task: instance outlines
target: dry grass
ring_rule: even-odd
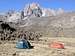
[[[63,38],[65,37],[59,38],[61,37],[56,38],[44,37],[40,38],[43,40],[38,42],[39,41],[30,41],[31,43],[34,47],[33,49],[16,49],[15,47],[16,45],[17,44],[12,42],[14,41],[10,42],[5,43],[7,42],[5,42],[0,44],[0,56],[75,56],[75,38]],[[59,41],[64,42],[65,45],[65,49],[58,49],[50,48],[49,45],[52,41]]]

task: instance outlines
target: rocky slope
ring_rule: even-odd
[[[26,24],[19,26],[22,28],[27,29],[25,30],[36,31],[41,31],[39,32],[49,33],[50,36],[61,36],[70,37],[74,37],[75,35],[74,33],[75,31],[74,27],[75,29],[75,13],[66,13],[66,14],[58,16],[42,17],[38,17],[25,19],[27,20],[23,22]]]
[[[75,26],[75,12],[64,12],[64,10],[60,8],[58,11],[57,11],[50,9],[45,9],[41,8],[38,4],[33,3],[33,4],[28,5],[23,11],[19,12],[7,12],[9,13],[5,15],[1,15],[0,17],[0,21],[2,21],[6,22],[13,27],[15,27],[15,28],[29,31],[35,31],[33,32],[37,31],[40,32],[44,35],[55,36],[70,37],[74,37],[75,35],[75,28],[74,30]],[[41,14],[42,11],[43,14]],[[51,13],[48,13],[49,12]]]

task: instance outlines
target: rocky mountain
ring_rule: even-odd
[[[8,16],[0,16],[0,19],[4,21],[11,23],[12,21],[12,25],[19,29],[30,31],[34,31],[35,33],[35,31],[40,32],[44,35],[51,36],[55,36],[59,37],[57,36],[61,37],[59,36],[64,37],[74,37],[75,35],[75,12],[66,12],[61,8],[60,8],[57,10],[42,8],[37,4],[33,3],[34,4],[30,4],[25,7],[23,11],[20,12],[8,13]],[[3,19],[4,17],[4,20]]]
[[[31,4],[26,5],[22,11],[16,12],[14,10],[10,10],[6,13],[5,14],[4,16],[6,17],[6,21],[9,22],[13,22],[18,23],[20,21],[25,19],[25,18],[38,17],[52,16],[55,16],[60,15],[65,13],[65,11],[61,8],[57,9],[59,10],[55,10],[48,8],[43,8],[38,5],[40,4],[33,3]],[[0,16],[0,18],[1,18],[1,17]],[[2,18],[2,20],[3,20],[3,19]]]

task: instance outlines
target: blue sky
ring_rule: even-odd
[[[8,11],[10,9],[14,9],[18,11],[19,10],[23,9],[26,4],[35,2],[40,4],[41,7],[50,8],[56,9],[61,8],[66,9],[64,10],[70,11],[75,10],[75,0],[0,0],[0,12]]]

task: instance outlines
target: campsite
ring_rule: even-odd
[[[0,9],[0,56],[75,56],[75,9],[73,5],[75,5],[75,1],[67,0],[59,0],[61,1],[57,0],[11,0],[13,1],[5,0],[0,0],[0,6],[1,4]]]
[[[3,56],[59,56],[57,55],[62,56],[75,56],[75,44],[74,46],[75,42],[75,39],[73,38],[62,38],[64,37],[60,38],[61,37],[54,38],[44,37],[40,39],[42,40],[40,41],[28,41],[30,42],[33,47],[34,45],[34,48],[32,49],[17,49],[16,46],[16,41],[12,41],[6,42],[8,41],[1,42],[0,40],[0,55]],[[50,45],[52,41],[60,41],[64,43],[65,48],[63,49],[52,48],[48,45]],[[68,40],[67,41],[67,39],[68,39]]]

